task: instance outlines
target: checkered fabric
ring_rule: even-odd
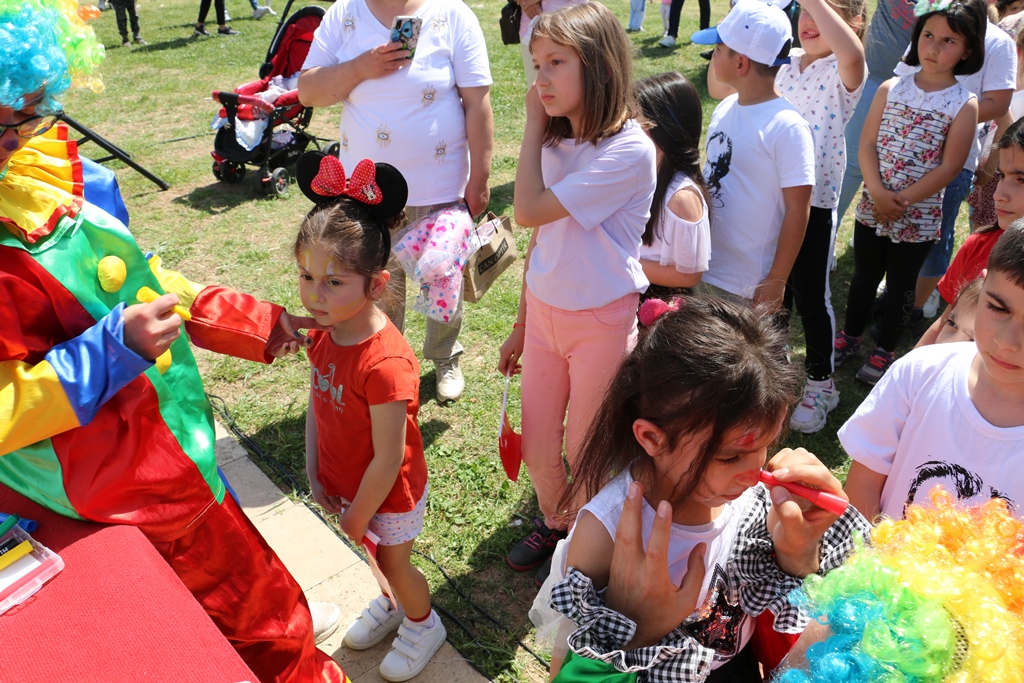
[[[569,648],[579,656],[603,661],[623,673],[638,673],[637,683],[645,681],[652,683],[698,683],[705,680],[710,672],[715,651],[701,645],[680,627],[673,630],[656,645],[627,651],[623,649],[636,632],[634,621],[604,606],[603,593],[596,592],[589,578],[571,566],[565,579],[552,589],[551,606],[573,620],[580,627],[568,637]]]
[[[574,621],[579,628],[568,637],[568,645],[577,655],[606,662],[618,671],[638,674],[638,683],[702,683],[709,674],[716,651],[703,646],[688,633],[684,623],[665,636],[657,645],[628,651],[623,649],[636,632],[636,623],[604,605],[604,591],[596,592],[590,579],[571,566],[564,580],[552,588],[551,607]],[[801,585],[802,580],[784,573],[775,562],[773,543],[767,527],[767,515],[771,502],[768,490],[759,483],[751,497],[747,495],[727,568],[729,593],[728,600],[735,605],[737,600],[745,612],[753,618],[769,609],[775,616],[774,629],[787,633],[800,633],[811,620],[804,610],[788,601],[789,592]],[[868,538],[869,524],[852,505],[826,532],[822,539],[819,554],[821,576],[839,566],[853,550],[856,537]]]
[[[771,503],[769,491],[760,483],[741,519],[729,562],[730,586],[737,586],[741,605],[747,614],[756,616],[769,609],[775,616],[774,630],[784,633],[801,633],[810,621],[809,615],[801,608],[789,603],[788,596],[795,589],[801,587],[802,579],[787,574],[780,569],[775,560],[773,542],[767,527],[767,516]],[[819,550],[819,575],[823,575],[842,564],[854,548],[855,536],[869,537],[870,523],[850,504],[844,514],[831,525],[822,538]]]

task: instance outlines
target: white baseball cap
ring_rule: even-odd
[[[758,63],[773,66],[789,63],[789,58],[778,59],[779,54],[787,43],[792,41],[792,29],[789,17],[780,7],[780,3],[757,0],[739,0],[718,26],[701,30],[691,36],[691,43],[715,45],[720,43]]]

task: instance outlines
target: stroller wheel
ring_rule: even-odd
[[[325,147],[324,152],[327,156],[331,156],[338,157],[340,150],[340,142],[336,141],[332,141]]]
[[[233,184],[241,183],[244,178],[246,170],[244,165],[234,162],[226,161],[222,163],[220,173],[221,171],[222,180],[228,183]]]
[[[269,182],[269,193],[278,196],[286,196],[290,182],[290,174],[286,168],[277,168],[271,174]]]
[[[222,162],[214,161],[212,165],[212,172],[215,178],[219,181],[223,181],[222,166]]]

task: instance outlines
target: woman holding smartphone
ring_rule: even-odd
[[[330,7],[316,32],[299,81],[299,97],[304,106],[323,107],[344,101],[340,127],[340,161],[348,172],[364,157],[396,166],[410,185],[405,217],[410,223],[434,211],[465,200],[474,216],[484,213],[489,201],[489,180],[493,141],[493,115],[489,99],[490,73],[484,37],[476,16],[462,0],[339,0]],[[465,387],[458,361],[463,349],[457,340],[462,319],[460,314],[447,324],[428,318],[423,356],[436,364],[438,402],[457,400]],[[396,326],[404,329],[405,276],[396,264],[391,281],[397,288],[396,309],[386,311]],[[401,30],[419,27],[413,56],[403,45],[411,45]],[[400,40],[392,41],[392,28],[398,28]]]

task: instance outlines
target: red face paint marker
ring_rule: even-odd
[[[836,495],[823,491],[814,489],[795,483],[778,481],[770,472],[762,470],[759,477],[761,482],[770,487],[775,486],[781,486],[791,493],[807,500],[816,506],[840,516],[844,514],[848,506],[849,502]]]

